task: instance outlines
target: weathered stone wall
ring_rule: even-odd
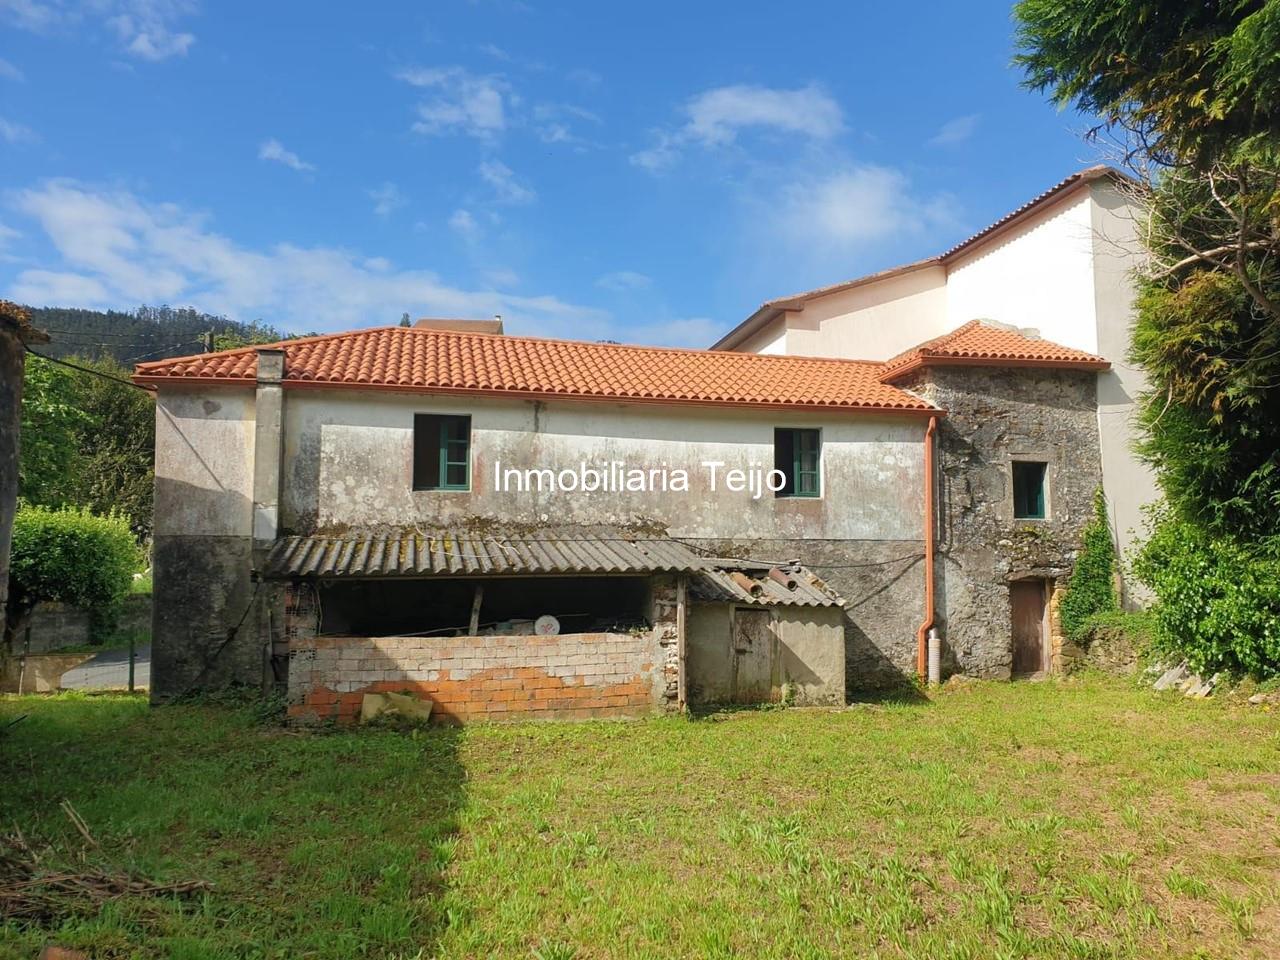
[[[900,384],[948,411],[938,430],[938,473],[940,486],[938,611],[950,670],[978,676],[1008,678],[1012,668],[1012,625],[1008,583],[1030,577],[1056,580],[1070,575],[1101,476],[1096,400],[1096,376],[1091,372],[1048,369],[944,366],[924,369]],[[1017,459],[1047,462],[1047,514],[1044,520],[1014,519],[1011,463]]]
[[[636,715],[660,710],[666,702],[665,660],[655,631],[639,635],[602,633],[550,636],[414,637],[380,638],[348,637],[300,637],[290,642],[289,692],[291,721],[304,723],[331,718],[343,723],[355,720],[365,693],[406,690],[432,702],[434,718],[454,721],[543,717],[576,718]]]

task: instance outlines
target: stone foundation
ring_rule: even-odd
[[[289,721],[303,723],[332,719],[342,723],[354,722],[365,693],[406,690],[434,703],[434,718],[457,722],[480,719],[620,717],[651,713],[666,706],[666,659],[657,629],[637,635],[608,633],[549,636],[411,637],[297,637],[290,640]]]

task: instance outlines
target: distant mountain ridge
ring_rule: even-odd
[[[50,342],[39,347],[38,352],[58,358],[77,356],[94,359],[110,357],[128,367],[139,362],[183,356],[203,352],[211,338],[214,350],[249,344],[273,342],[293,337],[259,321],[245,323],[191,309],[166,306],[144,306],[132,311],[104,311],[56,307],[29,308],[33,324],[50,335]]]

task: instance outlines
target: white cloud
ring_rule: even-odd
[[[840,132],[843,127],[842,111],[837,102],[819,87],[812,85],[795,90],[779,90],[756,86],[735,85],[709,90],[693,98],[685,108],[689,118],[684,130],[692,138],[709,145],[731,143],[742,128],[760,127],[822,139],[828,138]]]
[[[8,143],[33,142],[38,139],[34,131],[24,125],[0,117],[0,139]]]
[[[586,148],[600,145],[580,135],[575,131],[574,126],[584,122],[598,127],[603,123],[602,118],[594,112],[571,103],[561,103],[545,102],[535,106],[532,112],[533,127],[539,138],[546,144],[566,144],[574,147],[580,152]]]
[[[478,169],[481,178],[493,188],[499,202],[516,205],[521,205],[529,203],[536,199],[536,192],[518,180],[512,170],[500,161],[490,160],[481,163]]]
[[[930,145],[941,146],[959,143],[969,139],[976,131],[980,118],[980,114],[971,114],[955,118],[943,124],[932,138],[928,141]]]
[[[300,172],[314,171],[315,167],[311,164],[302,160],[297,154],[285,148],[280,141],[273,138],[262,143],[259,149],[258,157],[262,160],[277,162]]]
[[[4,78],[21,82],[25,80],[25,76],[19,67],[7,60],[0,58],[0,78]]]
[[[811,84],[805,87],[790,90],[748,85],[733,85],[710,89],[691,98],[680,110],[687,120],[676,130],[655,130],[653,146],[632,155],[631,162],[653,172],[668,167],[678,159],[684,147],[692,142],[708,149],[733,144],[742,130],[754,129],[824,140],[834,137],[844,129],[843,113],[838,103],[821,87]]]
[[[205,219],[172,204],[153,204],[125,190],[102,190],[73,181],[55,180],[9,195],[13,208],[46,234],[61,260],[45,269],[21,271],[5,294],[19,302],[97,307],[131,307],[141,303],[192,303],[207,311],[239,318],[262,317],[288,330],[352,328],[402,314],[486,317],[501,313],[516,328],[558,335],[609,322],[607,313],[550,296],[520,296],[491,289],[471,290],[448,284],[430,270],[398,268],[387,260],[333,247],[303,247],[283,242],[264,249],[249,249],[210,229]]]
[[[451,229],[466,241],[473,242],[479,237],[481,230],[480,226],[470,211],[463,209],[457,209],[450,217],[448,223]]]
[[[916,195],[907,177],[896,169],[871,165],[862,165],[795,181],[785,187],[780,196],[767,201],[763,206],[774,211],[769,228],[801,246],[822,248],[829,253],[847,252],[889,239],[907,237],[954,226],[955,218],[954,204],[944,194],[927,199]]]
[[[481,52],[495,59],[504,62],[512,62],[513,58],[509,52],[493,43],[487,43],[480,45],[477,49]]]
[[[191,33],[181,30],[178,25],[182,19],[195,13],[198,8],[194,0],[50,0],[0,0],[0,11],[6,11],[16,26],[34,32],[45,32],[57,27],[73,27],[88,18],[97,20],[115,36],[124,52],[140,59],[156,61],[186,54],[197,38]]]
[[[604,274],[596,280],[596,286],[614,292],[623,293],[648,288],[652,283],[651,278],[642,273],[628,270],[623,270]]]
[[[435,96],[417,105],[417,120],[412,127],[417,132],[434,135],[461,133],[481,139],[493,139],[507,128],[507,107],[514,101],[508,85],[499,77],[473,74],[460,66],[437,68],[417,68],[404,70],[397,74],[398,78],[414,87],[435,91]]]
[[[367,190],[367,194],[374,202],[373,212],[378,216],[385,217],[408,203],[408,199],[394,183],[386,181],[378,187]]]
[[[39,2],[35,0],[0,0],[0,11],[6,13],[13,24],[23,29],[35,32],[47,30],[63,18],[64,13],[56,4]]]

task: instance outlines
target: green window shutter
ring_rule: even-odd
[[[470,490],[470,417],[466,415],[446,415],[416,414],[414,420],[414,490]]]
[[[820,450],[821,446],[820,431],[815,429],[775,428],[775,468],[782,470],[788,479],[785,486],[775,494],[779,497],[820,497]]]
[[[1013,487],[1014,515],[1015,519],[1042,519],[1046,518],[1045,483],[1047,464],[1043,462],[1016,461],[1011,464]]]

